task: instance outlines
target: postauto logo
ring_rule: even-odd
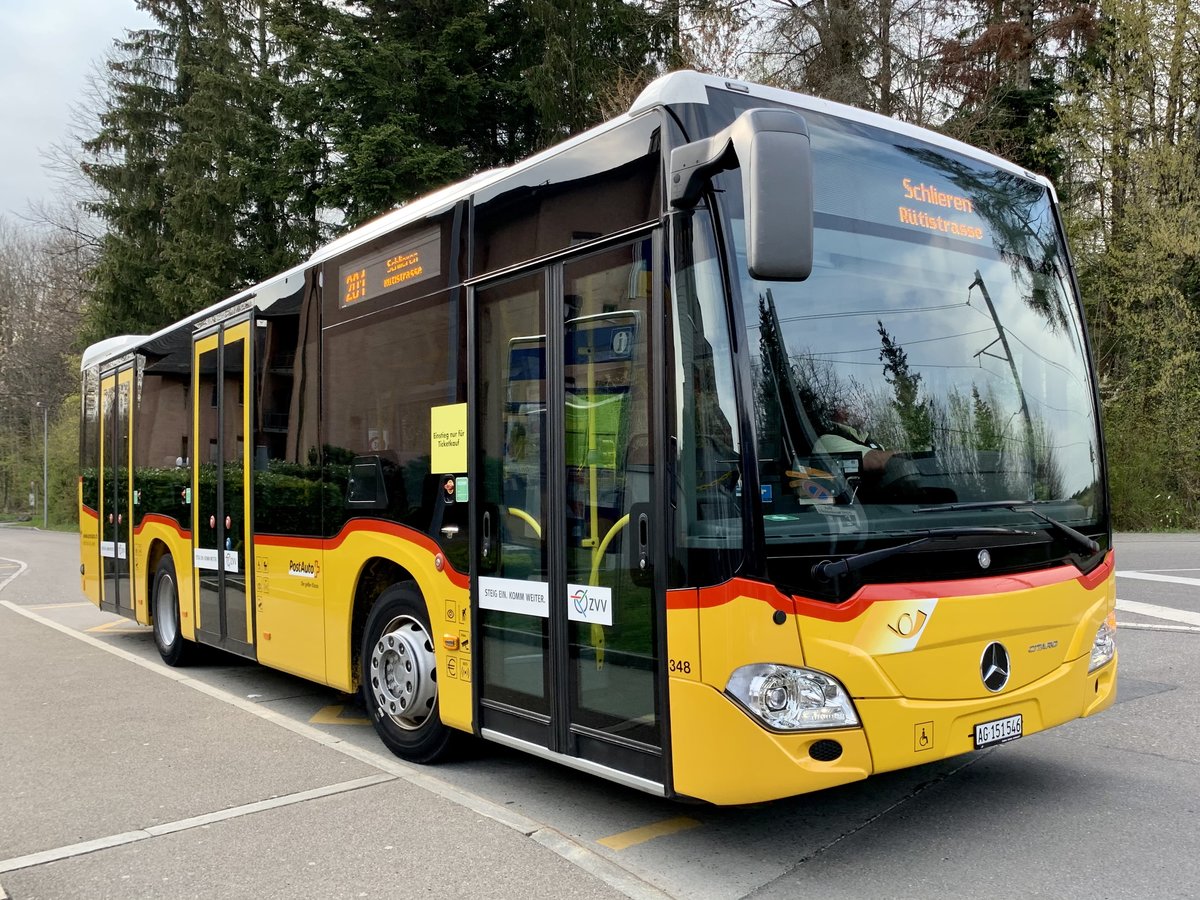
[[[288,567],[288,573],[292,576],[313,579],[319,577],[320,567],[319,561],[301,561],[289,560]]]

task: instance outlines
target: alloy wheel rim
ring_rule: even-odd
[[[168,575],[164,575],[160,581],[156,595],[155,612],[155,625],[163,645],[168,647],[174,644],[178,633],[178,629],[175,617],[176,603],[176,593],[173,579]]]
[[[372,648],[368,669],[372,697],[378,709],[399,727],[409,731],[419,729],[432,713],[436,696],[436,660],[431,639],[419,621],[409,616],[397,616],[387,623]]]

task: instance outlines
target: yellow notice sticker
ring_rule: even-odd
[[[436,473],[465,473],[467,469],[466,431],[467,427],[467,404],[450,405],[431,407],[431,470]]]

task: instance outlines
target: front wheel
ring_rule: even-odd
[[[396,755],[411,762],[430,763],[447,756],[454,732],[440,721],[437,699],[437,667],[430,627],[424,601],[415,583],[409,581],[390,587],[380,595],[368,616],[361,651],[361,677],[363,701],[384,744]]]
[[[162,558],[157,567],[153,584],[153,632],[156,644],[162,659],[169,665],[175,667],[186,665],[195,660],[196,646],[182,636],[179,614],[178,583],[172,557],[167,555]]]

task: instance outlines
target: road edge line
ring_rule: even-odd
[[[18,571],[0,581],[0,591],[3,591],[5,587],[27,570],[28,566],[24,561],[16,559],[4,557],[0,557],[0,560],[15,563],[20,567]],[[5,900],[1,896],[0,900]]]
[[[223,809],[183,819],[40,851],[0,861],[0,873],[12,872],[83,856],[91,853],[139,842],[155,837],[173,834],[265,811],[284,807],[394,781],[396,777],[386,774],[380,774],[296,792]]]

